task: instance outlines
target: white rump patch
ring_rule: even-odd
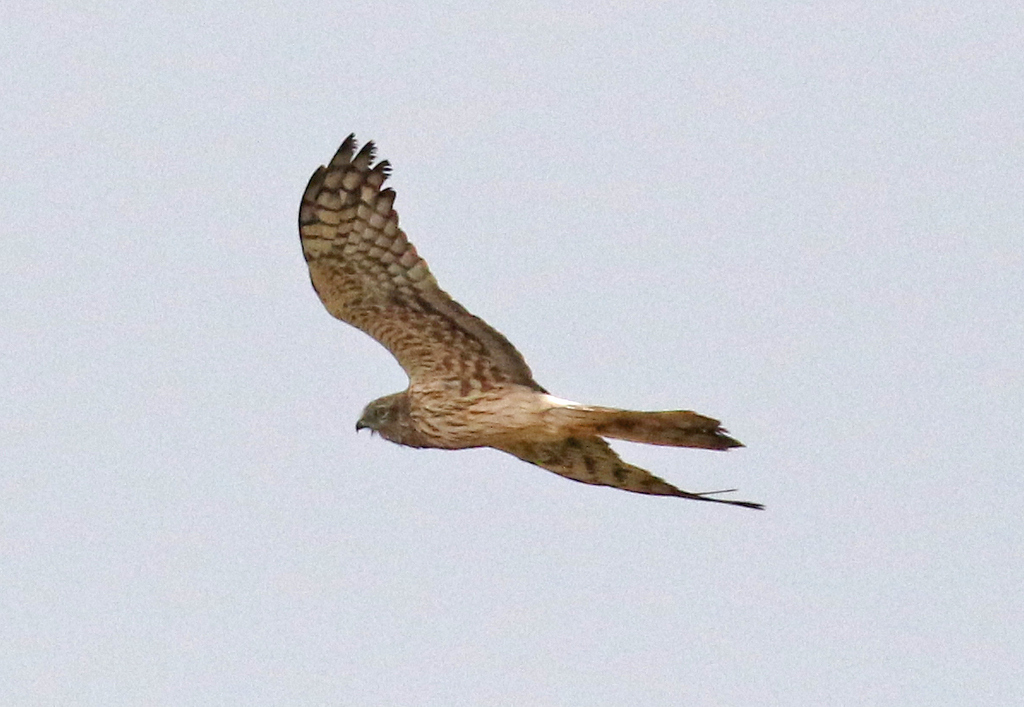
[[[578,407],[582,406],[580,403],[560,398],[547,394],[546,393],[543,397],[545,401],[555,407]]]

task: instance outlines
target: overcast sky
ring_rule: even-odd
[[[0,698],[3,705],[473,705],[496,706],[1007,705],[1024,703],[1024,10],[1020,2],[536,2],[476,3],[12,2],[0,9]],[[691,409],[716,417],[748,447],[727,454],[615,443],[625,458],[691,491],[739,487],[737,497],[766,503],[765,513],[575,484],[495,451],[405,450],[353,428],[365,402],[406,386],[404,373],[376,342],[328,315],[310,287],[295,222],[305,181],[351,131],[392,161],[401,223],[447,292],[512,339],[552,394],[585,402],[643,409]]]

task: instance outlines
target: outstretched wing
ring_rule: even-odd
[[[625,463],[604,439],[597,437],[571,437],[563,440],[551,442],[522,442],[505,445],[498,448],[521,459],[565,477],[588,484],[611,486],[628,491],[645,494],[681,497],[696,500],[734,505],[756,509],[763,509],[763,505],[752,502],[715,498],[713,494],[729,492],[695,493],[681,490],[641,468]]]
[[[348,136],[328,165],[314,171],[302,197],[299,216],[300,238],[314,288],[330,314],[361,329],[387,348],[408,374],[413,385],[437,379],[460,382],[464,394],[473,388],[487,389],[503,383],[516,383],[540,390],[522,356],[505,337],[449,297],[438,284],[398,224],[398,214],[393,208],[395,191],[381,188],[390,171],[387,160],[373,165],[376,147],[369,141],[357,153],[354,135]]]

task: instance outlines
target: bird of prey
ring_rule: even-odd
[[[368,428],[393,443],[420,448],[457,449],[491,447],[568,478],[588,484],[605,485],[637,493],[676,497],[761,509],[761,504],[716,497],[725,491],[698,493],[681,490],[647,471],[622,461],[604,437],[658,445],[724,450],[743,445],[726,434],[719,421],[690,411],[633,411],[585,405],[554,397],[538,384],[520,353],[503,335],[460,305],[438,286],[427,265],[399,227],[394,190],[381,188],[390,171],[388,161],[375,162],[375,145],[369,141],[359,150],[354,135],[348,136],[328,164],[315,170],[302,196],[299,215],[300,240],[315,291],[331,315],[362,330],[387,348],[409,376],[408,389],[369,402],[355,428]]]

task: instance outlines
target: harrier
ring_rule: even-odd
[[[743,445],[726,434],[719,421],[688,411],[632,411],[579,404],[552,396],[535,381],[523,357],[503,335],[466,310],[443,291],[398,224],[394,190],[381,188],[389,173],[388,161],[375,163],[375,145],[370,141],[358,150],[354,135],[349,135],[327,166],[316,169],[302,196],[299,215],[300,238],[313,287],[330,314],[370,335],[392,353],[409,377],[408,389],[369,402],[355,428],[368,428],[393,443],[420,448],[457,449],[491,447],[568,478],[588,484],[605,485],[637,493],[677,497],[761,509],[761,504],[713,497],[726,491],[697,493],[681,490],[643,469],[624,463],[603,438],[610,438],[659,445],[725,450]]]

